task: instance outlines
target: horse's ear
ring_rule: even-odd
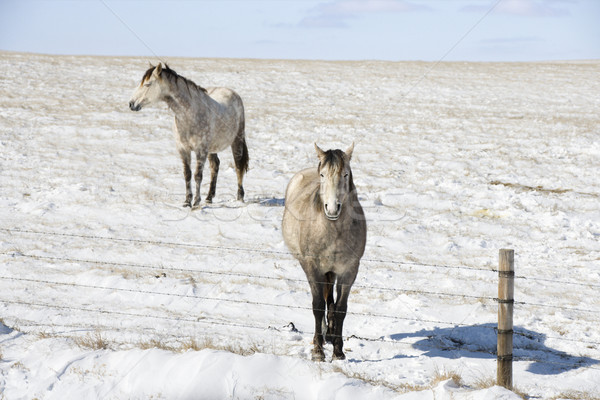
[[[354,148],[354,141],[349,148],[345,151],[345,153],[348,159],[348,161],[350,161],[352,157],[352,155]]]
[[[160,76],[162,72],[162,63],[158,62],[160,63],[156,66],[154,73],[155,71],[156,76]]]
[[[321,161],[325,156],[325,152],[320,148],[319,147],[315,141],[314,146],[318,157]]]

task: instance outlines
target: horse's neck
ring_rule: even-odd
[[[188,85],[182,78],[177,78],[176,82],[171,82],[170,88],[171,92],[164,100],[179,119],[191,113],[197,114],[202,113],[208,113],[211,105],[213,101],[207,93],[202,90],[198,90],[196,87]]]

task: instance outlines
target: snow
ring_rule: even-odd
[[[183,208],[183,176],[171,133],[172,115],[164,104],[133,114],[126,105],[148,64],[145,58],[52,56],[1,52],[0,89],[0,399],[152,398],[377,399],[517,399],[521,396],[493,384],[496,374],[495,341],[498,249],[515,248],[515,290],[514,385],[521,393],[538,398],[592,398],[600,393],[600,201],[600,62],[512,63],[333,62],[170,58],[170,67],[203,86],[227,86],[237,91],[245,101],[250,169],[245,181],[246,203],[236,202],[236,177],[230,152],[223,152],[215,202],[194,212]],[[368,221],[367,249],[351,296],[344,331],[347,360],[321,363],[310,362],[313,322],[308,285],[299,266],[284,246],[280,231],[285,185],[296,171],[315,164],[314,141],[324,148],[346,148],[354,140],[353,174]],[[205,177],[201,194],[206,197],[208,181]]]

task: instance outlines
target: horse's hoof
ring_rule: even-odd
[[[324,362],[325,360],[325,356],[323,351],[314,351],[313,349],[312,356],[312,361],[315,362]]]
[[[198,205],[199,207],[201,201],[200,199],[196,199],[193,204],[192,208],[198,208]]]
[[[187,207],[191,208],[192,207],[191,202],[186,202],[181,205],[185,208]]]
[[[332,360],[345,360],[346,358],[344,353],[342,352],[337,353],[334,349],[334,353],[332,357]]]
[[[208,196],[205,201],[207,204],[212,204],[212,198],[208,198]]]

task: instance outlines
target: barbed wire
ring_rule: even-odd
[[[13,252],[9,253],[0,253],[0,255],[15,257],[21,257],[41,260],[56,261],[72,263],[81,263],[112,266],[157,270],[161,271],[182,272],[192,274],[204,274],[256,279],[259,280],[268,280],[294,282],[305,284],[308,278],[293,278],[278,276],[257,275],[239,272],[221,271],[216,271],[201,269],[193,269],[165,266],[118,262],[103,261],[62,257],[44,256]],[[496,298],[482,295],[472,295],[455,293],[439,292],[422,290],[374,285],[368,285],[357,283],[351,285],[353,288],[394,292],[408,294],[421,294],[448,297],[454,297],[496,301]],[[317,282],[323,284],[327,284],[330,282]]]
[[[4,299],[0,299],[0,302],[4,303],[55,309],[73,311],[80,311],[97,313],[101,314],[120,315],[130,317],[149,318],[170,321],[195,323],[233,327],[244,328],[253,328],[264,329],[261,327],[256,327],[228,321],[226,322],[215,320],[208,320],[204,318],[182,317],[175,317],[137,313],[115,310],[108,310],[97,308],[92,308],[68,306],[33,302],[29,301]]]
[[[596,310],[590,310],[573,307],[556,305],[552,305],[536,303],[524,302],[518,301],[514,301],[515,306],[516,305],[523,305],[539,307],[547,308],[552,309],[557,309],[577,312],[590,313],[599,314],[600,312],[600,311]]]
[[[150,240],[130,238],[109,237],[96,235],[88,235],[69,233],[42,231],[38,231],[14,228],[0,228],[0,231],[4,231],[10,233],[21,233],[67,237],[72,237],[97,240],[105,240],[118,242],[122,242],[177,247],[187,247],[218,250],[227,250],[239,252],[258,253],[284,255],[292,256],[289,252],[285,252],[281,251],[234,247],[235,246],[222,246],[193,243],[187,243],[167,241]]]
[[[51,260],[82,263],[88,263],[160,270],[168,270],[180,272],[235,276],[240,277],[256,279],[283,280],[291,282],[307,282],[301,278],[291,278],[255,275],[233,272],[212,271],[177,268],[129,263],[122,263],[93,260],[75,259],[60,257],[40,256],[14,252],[9,255]],[[93,235],[84,235],[68,233],[47,232],[9,228],[0,228],[0,231],[25,233],[60,236],[75,237],[90,239],[98,239],[159,245],[200,247],[205,248],[224,250],[258,252],[272,254],[284,254],[290,257],[290,253],[273,250],[264,250],[225,246],[220,246],[159,241],[125,238],[115,238]],[[498,299],[494,297],[439,292],[400,288],[393,288],[382,286],[356,284],[352,287],[364,289],[388,291],[409,294],[419,294],[449,297],[455,297],[497,301]],[[545,308],[587,313],[598,313],[594,310],[589,310],[573,307],[523,302],[514,302],[518,305],[528,305]],[[421,264],[414,262],[407,262],[402,264],[425,266],[439,268],[461,268],[449,266],[430,264]],[[373,259],[369,261],[384,263],[398,263],[394,261]],[[468,268],[463,269],[497,272],[497,270]],[[556,281],[557,283],[583,285],[577,282]],[[534,278],[524,277],[523,278],[532,280]],[[548,279],[543,281],[555,282]],[[8,255],[10,253],[1,253]],[[320,282],[324,284],[329,282]]]
[[[529,332],[523,331],[517,328],[518,329],[513,329],[513,333],[516,335],[525,337],[531,340],[534,336],[545,340],[549,339],[563,341],[577,343],[593,344],[594,345],[600,346],[600,342],[586,340],[576,339],[565,338],[563,337],[549,336],[546,334],[533,332]]]
[[[52,323],[52,325],[40,323],[30,320],[16,319],[15,323],[17,326],[16,330],[23,331],[22,326],[43,327],[59,327],[75,329],[81,329],[85,331],[96,331],[99,329],[103,329],[107,331],[120,331],[124,329],[118,327],[102,325],[86,326],[78,324],[70,324]],[[243,324],[237,323],[246,328],[265,331],[287,332],[297,334],[303,337],[308,335],[313,336],[301,330],[297,329],[293,322],[287,324],[276,326],[270,325],[266,326],[260,326]],[[415,342],[408,342],[383,336],[377,337],[369,337],[354,335],[342,336],[345,341],[353,339],[363,341],[388,343],[394,345],[414,346]],[[437,346],[419,341],[418,346],[422,348],[434,349],[438,349],[450,351],[455,350],[449,346]],[[493,351],[478,349],[468,349],[472,352],[480,352],[495,355]],[[133,332],[142,335],[147,335],[146,328],[143,330],[133,330]],[[41,306],[37,303],[20,302],[30,306]],[[150,328],[159,336],[168,337],[158,332],[155,328]],[[132,329],[127,329],[127,332],[132,333]],[[145,315],[149,318],[154,317],[150,315]],[[53,308],[52,304],[47,306]]]
[[[102,240],[143,244],[147,244],[163,246],[200,248],[205,249],[218,250],[220,251],[225,250],[239,252],[271,254],[282,256],[292,259],[293,254],[287,251],[249,248],[230,246],[223,246],[194,243],[188,243],[169,241],[149,240],[143,239],[127,238],[111,237],[95,235],[87,235],[71,233],[44,231],[40,231],[17,228],[0,228],[0,231],[4,231],[10,233],[20,233],[66,237],[73,237],[85,239]],[[405,262],[393,260],[377,259],[366,258],[362,257],[361,262],[385,263],[399,265],[409,265],[438,268],[461,269],[466,270],[475,271],[498,272],[492,269],[471,267],[418,263],[409,261]]]
[[[105,286],[53,281],[39,279],[4,276],[0,276],[0,280],[8,280],[35,283],[39,283],[48,285],[67,286],[90,289],[108,290],[118,292],[124,292],[184,298],[188,298],[200,300],[226,302],[240,304],[274,307],[278,308],[299,309],[310,311],[316,310],[311,307],[295,305],[262,302],[232,298],[227,298],[203,296],[146,290],[124,288],[120,288]],[[430,320],[415,318],[411,318],[387,314],[375,313],[357,312],[347,311],[346,314],[353,315],[382,318],[388,319],[413,321],[425,323],[442,324],[453,326],[470,326],[465,324],[435,320]],[[326,313],[327,309],[315,309]]]
[[[101,265],[151,269],[155,270],[233,276],[256,279],[282,280],[296,282],[306,282],[306,279],[255,275],[237,272],[212,271],[128,263],[35,255],[18,252],[1,253],[13,257],[26,257],[34,259],[76,263],[88,263]],[[241,252],[247,252],[273,254],[291,256],[290,253],[273,250],[264,250],[225,246],[219,246],[149,240],[121,238],[114,238],[102,236],[38,231],[13,228],[0,228],[0,231],[12,233],[22,233],[68,237],[78,237],[86,239],[96,239],[122,242],[150,244],[162,246],[177,246],[194,247]],[[143,294],[161,295],[248,304],[252,305],[313,310],[309,307],[213,297],[189,295],[134,289],[108,287],[97,285],[88,285],[37,279],[0,276],[0,279],[29,282],[51,285],[67,285],[75,287],[128,292],[135,292]],[[79,308],[10,300],[0,300],[5,303],[14,304],[21,304],[42,307],[138,317],[156,318],[173,321],[194,323],[201,322],[210,325],[264,329],[264,327],[200,318],[158,316],[120,311],[113,311],[80,307]],[[417,293],[429,295],[471,298],[497,301],[497,298],[491,297],[436,292],[371,285],[362,285],[358,284],[353,287],[368,289],[391,291],[401,293]],[[462,326],[467,327],[472,325],[441,321],[410,318],[384,314],[348,312],[355,315],[438,324],[443,324],[457,327]],[[452,268],[491,272],[499,272],[493,269],[458,267],[446,265],[424,264],[413,262],[399,262],[391,260],[369,259],[362,260],[379,263],[388,263],[398,265],[412,265],[437,268]],[[599,346],[598,342],[548,336],[543,334],[515,330],[515,334],[530,338],[536,337],[578,343],[583,343]],[[515,302],[516,305],[526,305],[558,309],[578,312],[597,313],[597,311],[565,306],[556,306],[544,304],[521,302]],[[539,281],[595,287],[599,285],[540,278]],[[514,276],[521,279],[536,280],[536,278]],[[361,338],[365,340],[379,340],[382,338]],[[545,360],[535,360],[541,363]]]
[[[560,280],[556,280],[545,278],[535,277],[531,277],[520,275],[515,275],[515,279],[528,280],[540,282],[544,282],[562,284],[582,286],[593,288],[600,289],[600,284],[595,284],[587,282],[577,282]]]
[[[69,282],[63,282],[44,280],[40,279],[0,276],[0,280],[8,280],[35,283],[39,283],[48,285],[67,286],[90,289],[106,290],[118,292],[124,292],[184,298],[190,298],[200,300],[226,302],[250,305],[294,309],[300,309],[309,311],[313,311],[313,308],[304,306],[253,301],[230,298],[224,298],[184,294],[146,290],[123,288],[119,288],[107,286],[81,284]],[[472,325],[468,324],[427,319],[403,317],[395,315],[347,311],[347,315],[352,315],[390,319],[397,320],[404,320],[416,322],[447,325],[457,327],[467,327]],[[589,341],[559,337],[554,337],[531,332],[521,331],[517,329],[514,333],[528,338],[535,337],[539,337],[545,339],[600,345],[600,342]],[[485,328],[497,330],[497,328],[490,326]],[[577,311],[594,312],[590,310],[579,310]],[[182,321],[182,318],[173,318],[178,321]],[[82,311],[92,311],[94,310],[82,309]],[[49,304],[48,307],[54,307]],[[327,310],[319,310],[324,312]]]
[[[297,329],[291,322],[283,326],[275,326],[271,325],[263,326],[251,325],[244,323],[232,323],[228,321],[222,321],[203,319],[181,318],[117,311],[109,311],[82,307],[62,306],[40,303],[0,299],[0,302],[30,306],[80,311],[116,314],[127,316],[141,317],[203,324],[245,328],[263,331],[291,332],[305,337],[307,333]],[[415,347],[426,349],[449,351],[454,351],[463,349],[469,352],[482,353],[492,356],[497,356],[496,352],[482,348],[465,347],[453,341],[454,345],[435,345],[423,342],[408,342],[383,336],[377,337],[366,337],[353,334],[349,336],[342,336],[345,341],[353,339],[371,342],[379,342],[397,345]],[[50,325],[18,318],[15,322],[18,326],[17,330],[22,331],[22,326],[47,327],[60,327],[85,330],[86,331],[96,331],[101,328],[105,330],[118,331],[124,330],[118,327],[94,325],[93,327],[76,324],[62,324],[54,322]],[[523,361],[534,362],[563,367],[573,367],[600,370],[600,368],[592,365],[585,365],[581,362],[554,361],[524,356],[514,356],[514,361]],[[582,356],[571,356],[582,360],[600,362],[600,361]],[[158,335],[164,338],[170,338],[173,336],[158,333],[155,328],[150,328]],[[145,327],[143,331],[134,329],[134,333],[144,335],[148,334]],[[598,342],[583,342],[600,345]],[[433,337],[426,336],[428,341]],[[497,331],[495,327],[488,328]],[[64,337],[55,333],[52,335]],[[131,328],[126,331],[132,333]],[[121,342],[121,344],[128,344],[128,342]],[[524,337],[530,334],[523,334]]]
[[[168,241],[138,239],[132,238],[123,238],[94,235],[86,235],[80,234],[33,230],[17,228],[0,228],[0,231],[11,233],[20,233],[68,237],[75,237],[85,239],[102,240],[157,245],[161,246],[184,247],[201,248],[215,250],[223,250],[239,252],[256,253],[268,254],[282,256],[293,259],[293,255],[289,252],[285,251],[227,246],[210,245],[194,243],[187,243]],[[373,263],[414,266],[445,269],[451,269],[497,273],[500,271],[494,268],[485,268],[458,266],[439,264],[422,263],[411,261],[401,261],[385,259],[369,258],[362,257],[361,263]],[[519,279],[552,283],[583,286],[593,288],[600,288],[600,284],[559,280],[554,280],[546,278],[530,277],[519,275],[515,275],[515,279]]]
[[[227,276],[266,280],[284,281],[302,283],[307,282],[306,278],[292,278],[276,276],[257,275],[239,272],[219,271],[215,271],[199,269],[191,269],[166,266],[140,264],[82,259],[64,257],[42,256],[15,252],[5,253],[0,254],[15,257],[22,257],[42,260],[57,261],[73,263],[84,263],[100,265],[114,266],[177,272],[183,272],[193,274],[203,274]],[[498,301],[498,298],[488,296],[441,292],[402,288],[397,288],[375,285],[367,285],[356,283],[352,287],[361,289],[387,291],[406,294],[419,294],[436,296],[466,298],[470,299]],[[515,305],[531,306],[577,312],[588,313],[598,313],[599,311],[566,306],[514,301]],[[325,284],[329,282],[319,282]]]
[[[80,259],[61,257],[41,256],[14,252],[12,253],[0,253],[1,254],[16,257],[23,257],[41,260],[57,261],[73,263],[84,263],[102,265],[126,267],[157,270],[163,271],[182,272],[194,274],[203,274],[238,277],[262,280],[270,280],[303,283],[307,282],[306,278],[292,278],[250,274],[239,272],[218,271],[178,268],[166,266],[157,266],[141,264]],[[401,288],[396,288],[374,285],[364,285],[356,283],[352,287],[361,289],[387,291],[406,294],[419,294],[435,296],[464,298],[482,300],[489,300],[497,302],[499,298],[480,295],[472,295]],[[514,305],[531,306],[577,312],[598,314],[599,310],[591,310],[574,307],[517,301],[515,300]],[[328,282],[320,282],[324,284]]]

